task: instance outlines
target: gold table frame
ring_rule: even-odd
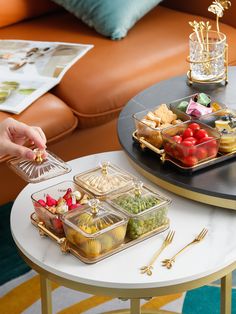
[[[128,299],[130,300],[130,311],[126,310],[104,313],[105,314],[119,313],[122,314],[153,314],[162,313],[171,314],[171,312],[157,311],[141,311],[140,303],[141,299],[145,299],[153,297],[178,293],[198,288],[221,278],[221,314],[231,314],[232,301],[232,297],[231,293],[232,289],[232,271],[236,269],[236,262],[214,273],[198,279],[187,282],[169,286],[163,287],[140,289],[120,289],[99,287],[86,284],[66,279],[47,271],[36,264],[27,257],[20,251],[19,253],[28,265],[37,272],[40,274],[41,298],[41,304],[42,314],[52,314],[51,281],[56,282],[61,285],[71,289],[80,291],[86,293],[97,295],[107,295],[115,298]]]

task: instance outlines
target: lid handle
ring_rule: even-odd
[[[110,166],[110,162],[106,161],[102,161],[100,165],[101,169],[103,175],[107,175],[108,173],[108,167]]]
[[[143,182],[139,180],[134,180],[134,190],[135,196],[136,196],[140,197],[142,193]]]
[[[37,148],[33,150],[36,156],[34,161],[39,164],[41,164],[45,159],[45,151],[41,150]]]
[[[88,201],[88,205],[89,205],[91,209],[91,213],[95,215],[99,212],[99,207],[98,209],[99,201],[98,199],[92,199]]]

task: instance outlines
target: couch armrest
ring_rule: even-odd
[[[208,12],[208,8],[213,1],[211,0],[194,0],[190,1],[182,0],[175,1],[177,0],[165,0],[162,4],[162,5],[175,10],[186,12],[192,14],[210,18],[215,20],[215,16],[212,12]],[[231,7],[227,10],[224,12],[224,16],[219,21],[229,25],[230,25],[236,28],[236,8],[234,7],[235,3],[231,0],[232,7]],[[212,27],[215,28],[215,26]]]
[[[1,27],[13,24],[25,19],[31,18],[37,16],[50,12],[57,10],[59,7],[55,4],[52,2],[48,0],[42,0],[38,1],[32,0],[12,0],[8,1],[4,0],[0,0],[0,5],[1,9],[0,14],[0,27]]]

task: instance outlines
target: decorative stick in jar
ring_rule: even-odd
[[[231,6],[231,2],[227,0],[215,0],[217,1],[213,1],[213,3],[208,7],[208,11],[214,13],[216,16],[216,27],[219,38],[220,38],[219,18],[223,17],[224,10],[229,8]]]

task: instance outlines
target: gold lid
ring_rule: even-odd
[[[97,197],[101,196],[105,196],[118,190],[123,188],[133,181],[133,179],[131,175],[122,170],[108,162],[101,162],[99,166],[95,168],[77,175],[74,178],[75,181],[83,187],[92,192]]]
[[[28,160],[17,157],[8,161],[8,166],[18,175],[26,181],[32,183],[36,183],[58,176],[70,172],[71,170],[70,166],[64,162],[58,157],[52,153],[48,151],[43,151],[35,149],[36,156],[35,160]]]
[[[108,230],[112,229],[122,223],[127,219],[123,215],[114,211],[107,203],[101,202],[97,199],[90,199],[87,205],[84,206],[83,210],[79,209],[74,210],[66,213],[63,217],[64,223],[88,237],[94,237],[101,233],[107,232]]]

